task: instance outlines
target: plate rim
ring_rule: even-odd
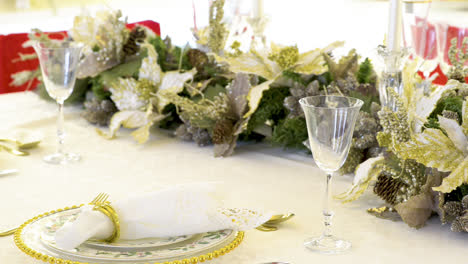
[[[74,261],[69,259],[64,259],[57,257],[47,255],[37,251],[29,247],[25,242],[22,237],[22,235],[24,228],[36,221],[48,216],[54,214],[65,211],[73,210],[85,206],[83,204],[76,206],[66,207],[62,209],[53,210],[36,216],[28,220],[21,225],[17,230],[14,235],[14,240],[15,244],[21,251],[30,256],[38,260],[52,264],[59,263],[88,264],[88,263],[78,261]],[[235,237],[231,242],[226,245],[222,247],[206,253],[193,257],[170,261],[163,263],[166,264],[174,264],[197,263],[212,259],[217,258],[231,251],[237,247],[243,240],[245,232],[241,231],[233,231],[237,233]],[[154,262],[151,264],[164,264],[158,262]]]

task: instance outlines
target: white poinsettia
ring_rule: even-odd
[[[141,109],[148,104],[149,96],[145,96],[142,91],[138,88],[138,81],[132,78],[119,78],[117,81],[112,83],[110,87],[111,99],[115,102],[116,106],[120,111],[131,110],[136,110]]]
[[[144,143],[149,137],[149,129],[155,123],[160,121],[166,117],[162,112],[164,108],[169,102],[158,95],[162,91],[169,92],[177,94],[183,90],[185,82],[191,80],[196,73],[196,69],[182,73],[177,71],[163,72],[157,62],[158,58],[157,53],[152,45],[146,43],[142,46],[147,49],[148,53],[147,57],[143,59],[141,67],[139,71],[139,79],[129,78],[119,78],[117,82],[112,83],[110,90],[112,99],[119,110],[111,119],[108,132],[99,131],[100,134],[107,138],[113,138],[120,127],[131,128],[139,128],[131,134],[139,143]],[[157,99],[155,103],[156,108],[153,112],[153,99]]]
[[[249,107],[249,111],[243,116],[247,118],[252,115],[256,110],[261,99],[263,92],[268,89],[270,84],[274,82],[281,75],[284,70],[291,70],[298,73],[307,74],[321,74],[327,71],[328,69],[321,53],[327,53],[338,47],[342,46],[344,42],[335,42],[322,49],[317,49],[303,53],[299,53],[296,47],[281,47],[272,43],[270,52],[260,52],[252,50],[248,53],[243,53],[235,57],[225,57],[215,56],[219,62],[225,62],[229,64],[230,70],[236,73],[245,73],[254,74],[262,77],[267,80],[259,85],[252,87],[247,97]]]
[[[426,166],[435,168],[443,172],[451,172],[448,177],[444,178],[441,185],[432,189],[445,193],[451,192],[463,183],[468,183],[468,121],[466,117],[468,113],[467,105],[468,99],[463,102],[463,123],[461,127],[456,120],[448,119],[439,115],[439,122],[440,126],[443,130],[427,128],[423,133],[416,134],[410,141],[396,145],[395,149],[404,159],[413,159]]]

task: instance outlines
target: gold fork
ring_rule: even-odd
[[[107,202],[107,197],[108,199],[109,195],[105,193],[100,193],[89,203],[92,205],[99,205]],[[17,228],[14,228],[9,230],[1,232],[0,233],[0,237],[4,237],[12,235],[16,232]]]

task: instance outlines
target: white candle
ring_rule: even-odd
[[[400,51],[401,46],[402,28],[402,0],[389,0],[389,20],[387,40],[387,46],[390,51]]]
[[[263,17],[263,0],[253,0],[253,15],[258,18]]]

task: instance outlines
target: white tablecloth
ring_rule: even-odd
[[[107,140],[97,135],[93,126],[79,116],[79,108],[66,108],[67,147],[81,154],[83,159],[80,163],[66,166],[56,166],[43,163],[42,156],[55,150],[56,145],[55,128],[56,105],[40,100],[33,92],[0,95],[0,117],[2,129],[23,128],[40,131],[46,136],[39,148],[32,150],[30,156],[18,157],[0,151],[0,169],[15,168],[21,170],[17,174],[0,177],[0,231],[16,226],[38,214],[55,209],[87,202],[99,192],[108,192],[113,197],[122,197],[130,192],[151,190],[174,184],[205,181],[220,181],[227,206],[238,207],[262,208],[279,212],[294,212],[297,216],[285,224],[276,232],[265,233],[255,230],[247,232],[244,240],[236,250],[210,263],[237,264],[252,264],[270,261],[284,261],[296,264],[317,263],[466,263],[468,235],[449,232],[449,226],[441,226],[437,217],[432,218],[426,227],[419,230],[411,229],[401,222],[393,222],[376,218],[366,213],[365,209],[382,204],[370,192],[358,202],[342,205],[334,201],[336,216],[334,220],[334,231],[339,235],[352,241],[353,247],[349,253],[336,256],[328,256],[306,251],[301,242],[310,235],[318,235],[322,229],[321,203],[324,190],[325,177],[315,166],[309,156],[270,147],[264,144],[246,145],[237,148],[234,156],[226,158],[213,158],[212,147],[197,147],[195,143],[179,141],[156,129],[148,143],[139,146],[130,138],[127,131],[123,131],[116,140]],[[16,248],[11,237],[0,238],[0,264],[21,264],[37,262]],[[334,193],[343,192],[350,184],[352,179],[348,176],[336,176],[334,184]]]

